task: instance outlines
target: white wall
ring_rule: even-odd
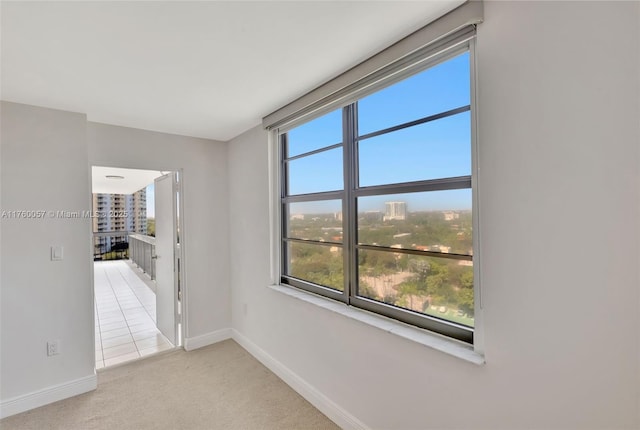
[[[205,336],[230,326],[230,296],[228,278],[229,255],[228,250],[229,237],[227,228],[228,224],[227,144],[214,141],[89,122],[87,126],[90,165],[157,170],[172,170],[183,169],[184,241],[187,313],[187,338]]]
[[[94,375],[94,351],[93,292],[90,266],[92,262],[90,241],[91,227],[89,219],[67,219],[48,216],[43,219],[2,219],[1,263],[0,398],[4,405],[15,398]],[[79,211],[91,209],[90,186],[86,140],[86,119],[84,115],[11,103],[1,102],[1,155],[0,204],[2,211],[23,210],[52,210]],[[51,245],[64,245],[64,261],[50,261]],[[62,353],[48,358],[46,342],[59,339]]]
[[[509,2],[486,2],[484,23],[479,26],[477,47],[479,83],[480,193],[481,263],[485,325],[486,366],[476,366],[265,288],[269,284],[268,155],[266,134],[257,127],[229,142],[230,246],[233,326],[245,337],[372,429],[460,428],[511,429],[521,428],[606,429],[640,427],[639,407],[640,367],[639,223],[640,13],[639,3]]]
[[[1,207],[3,211],[20,210],[87,211],[91,209],[90,165],[161,170],[183,169],[184,232],[187,315],[187,339],[201,337],[200,345],[220,331],[227,332],[230,325],[230,296],[228,280],[228,199],[226,143],[86,122],[85,115],[6,102],[2,102],[1,169]],[[8,415],[95,388],[93,291],[90,219],[67,219],[48,216],[39,220],[2,218],[1,300],[0,403],[2,416]],[[50,340],[60,340],[62,354],[47,358],[46,343]],[[64,261],[50,262],[51,245],[64,245]]]

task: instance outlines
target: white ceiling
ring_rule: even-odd
[[[344,71],[459,5],[463,0],[438,1],[283,1],[119,2],[74,1],[70,2],[1,2],[1,70],[0,97],[5,100],[84,113],[92,121],[226,141],[259,123],[262,117]]]
[[[92,193],[120,194],[132,194],[141,189],[153,183],[156,178],[162,176],[162,172],[156,171],[93,166],[92,169]],[[106,177],[108,176],[119,176],[124,177],[121,179],[111,179]]]

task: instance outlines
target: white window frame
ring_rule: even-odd
[[[282,246],[281,185],[279,138],[280,133],[312,120],[340,107],[349,104],[334,95],[331,102],[319,107],[315,105],[301,110],[302,114],[296,118],[287,117],[279,112],[273,114],[281,122],[273,126],[268,124],[270,117],[262,121],[269,130],[270,201],[271,249],[271,270],[272,288],[290,295],[381,328],[388,332],[394,332],[415,341],[452,354],[478,364],[484,363],[484,341],[482,291],[480,221],[479,184],[480,180],[478,160],[477,105],[475,36],[465,42],[470,55],[471,115],[471,154],[472,168],[471,177],[473,225],[473,245],[474,301],[475,305],[473,341],[471,345],[454,338],[444,337],[427,329],[410,327],[401,322],[390,321],[385,316],[338,303],[331,299],[317,296],[310,292],[293,287],[280,285],[282,270],[281,250]],[[356,100],[430,67],[445,60],[437,58],[423,58],[396,73],[394,77],[386,79],[382,85],[378,81],[349,95],[350,100]],[[475,18],[474,24],[482,21],[481,14],[479,18]],[[389,329],[389,324],[397,324],[396,329]],[[475,7],[482,2],[469,2]],[[292,103],[283,109],[291,108]]]

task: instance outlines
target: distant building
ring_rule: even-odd
[[[146,195],[146,187],[130,195],[116,194],[93,194],[93,233],[121,232],[121,235],[94,235],[94,253],[99,254],[110,251],[116,243],[127,242],[127,235],[129,232],[134,233],[147,234]]]
[[[398,201],[399,202],[385,202],[385,214],[384,219],[385,221],[390,220],[405,220],[407,216],[407,207],[406,202],[402,202]]]
[[[294,215],[290,215],[290,220],[304,220],[305,217],[304,214],[292,214]]]
[[[451,211],[445,211],[447,212],[443,212],[444,220],[446,221],[450,221],[454,220],[459,219],[459,213]]]

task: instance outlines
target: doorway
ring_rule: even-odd
[[[182,274],[180,268],[183,264],[181,240],[181,176],[179,171],[156,171],[93,166],[92,171],[93,217],[94,290],[95,342],[96,369],[106,367],[141,358],[182,346]]]

